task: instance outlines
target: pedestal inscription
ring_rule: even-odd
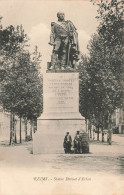
[[[79,112],[79,100],[78,96],[79,92],[78,73],[65,73],[67,74],[61,73],[46,73],[44,77],[44,112],[46,113],[71,112]]]

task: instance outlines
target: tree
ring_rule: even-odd
[[[112,0],[110,1],[99,1],[98,6],[99,6],[98,11],[98,17],[97,17],[100,22],[100,25],[98,26],[98,30],[97,30],[100,37],[103,41],[105,50],[105,54],[106,62],[109,62],[107,70],[111,71],[111,77],[112,84],[111,88],[115,86],[115,82],[116,84],[116,89],[115,87],[116,92],[113,94],[113,101],[111,105],[111,107],[119,108],[124,107],[124,84],[123,86],[124,80],[124,67],[123,60],[124,62],[123,52],[124,48],[123,35],[124,31],[123,30],[124,21],[123,20],[123,2],[121,1],[116,0]],[[114,86],[113,84],[114,81]],[[110,120],[109,123],[110,125]]]
[[[96,119],[96,123],[102,127],[102,130],[106,125],[106,123],[111,124],[111,115],[114,110],[115,110],[119,103],[119,99],[118,97],[120,94],[122,90],[120,86],[118,81],[112,71],[110,67],[110,60],[108,60],[108,56],[106,52],[106,50],[103,39],[98,35],[94,35],[90,43],[89,48],[90,53],[89,68],[89,73],[92,81],[91,90],[92,91],[93,91],[92,95],[94,107],[94,115]]]
[[[124,62],[123,51],[124,47],[123,36],[124,31],[123,30],[124,21],[123,18],[123,2],[118,0],[104,1],[102,0],[97,3],[98,7],[98,14],[97,18],[100,23],[97,30],[99,35],[103,41],[104,45],[105,51],[106,60],[109,61],[109,68],[114,76],[116,81],[118,84],[118,90],[120,86],[120,90],[116,99],[116,103],[117,107],[118,107],[122,106],[124,97],[124,89],[123,85],[124,79],[124,67],[123,60]]]
[[[36,47],[34,52],[32,55],[29,53],[23,53],[19,56],[18,61],[18,68],[17,66],[18,73],[18,77],[16,81],[17,83],[15,84],[19,87],[16,88],[16,102],[15,108],[16,114],[20,117],[26,118],[25,119],[25,127],[27,126],[26,123],[27,123],[26,120],[31,120],[30,125],[31,123],[33,127],[35,122],[36,125],[37,117],[39,117],[42,111],[42,105],[43,107],[42,98],[42,76],[40,72],[40,58],[41,56]],[[25,132],[27,136],[27,128],[25,128],[26,131]],[[26,135],[25,138],[26,140]]]
[[[89,57],[87,57],[87,61],[83,57],[81,62],[82,66],[82,71],[86,71],[87,77],[86,79],[82,73],[80,73],[81,79],[80,84],[81,88],[80,93],[80,98],[81,110],[84,109],[83,114],[84,116],[94,123],[98,130],[97,131],[99,132],[99,127],[107,128],[108,124],[111,129],[111,115],[114,110],[118,107],[122,106],[123,100],[123,95],[124,89],[122,83],[124,77],[123,66],[123,44],[122,37],[123,31],[122,10],[121,3],[116,0],[112,0],[108,2],[102,1],[97,2],[98,8],[98,14],[97,18],[100,22],[97,31],[97,33],[93,35],[89,43],[88,47],[89,53]],[[98,140],[99,138],[99,133],[98,134]]]
[[[39,70],[38,69],[38,61],[40,57],[39,55],[37,60],[31,59],[30,53],[28,52],[23,51],[23,52],[19,54],[16,60],[16,66],[9,72],[9,76],[5,78],[5,83],[3,83],[4,87],[3,102],[4,109],[13,113],[17,115],[21,118],[23,117],[25,120],[25,141],[27,138],[27,120],[31,120],[32,122],[37,120],[37,117],[39,117],[42,111],[42,78]],[[36,57],[36,54],[33,55]]]
[[[40,73],[40,57],[41,57],[36,46],[34,53],[30,54],[26,48],[28,40],[28,38],[23,29],[22,26],[18,26],[15,29],[12,25],[2,31],[2,44],[1,55],[2,53],[1,63],[3,72],[2,83],[2,88],[4,93],[2,93],[1,100],[4,110],[11,113],[10,138],[10,144],[13,145],[15,136],[14,116],[17,115],[20,117],[20,129],[21,127],[21,120],[22,116],[25,120],[32,120],[36,121],[37,117],[41,114],[42,110],[42,77]],[[20,143],[21,141],[21,130],[20,132]],[[26,134],[27,137],[27,131]]]
[[[15,105],[15,98],[16,80],[17,76],[16,72],[17,60],[18,56],[20,53],[24,48],[25,47],[28,40],[28,38],[23,29],[22,26],[17,26],[16,28],[11,25],[5,29],[2,29],[1,32],[1,51],[0,49],[1,57],[0,61],[1,67],[1,75],[2,75],[1,79],[2,87],[1,87],[3,92],[1,98],[1,100],[4,110],[11,113],[10,120],[10,144],[13,145],[15,137],[15,109],[14,111]]]

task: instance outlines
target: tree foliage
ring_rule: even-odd
[[[11,25],[5,29],[1,29],[1,44],[0,53],[1,55],[0,60],[0,64],[1,86],[2,94],[0,100],[4,110],[11,113],[11,119],[14,120],[14,116],[17,115],[21,118],[22,117],[29,120],[36,121],[37,117],[39,117],[42,111],[42,76],[40,72],[40,65],[41,59],[40,61],[41,56],[36,47],[33,53],[30,53],[28,49],[28,36],[26,35],[22,26],[17,26],[16,28]],[[14,123],[15,122],[11,121],[11,127],[10,131],[11,133],[10,138],[12,144],[13,142],[14,136]]]
[[[117,108],[122,106],[124,97],[123,95],[124,91],[123,84],[124,79],[123,54],[123,31],[122,2],[118,2],[117,0],[106,1],[102,1],[102,0],[97,3],[94,3],[98,5],[98,14],[97,19],[99,20],[99,24],[97,29],[97,33],[93,35],[90,41],[88,46],[89,56],[82,59],[80,66],[80,79],[81,77],[80,86],[80,109],[84,116],[95,123],[95,125],[100,125],[105,127],[105,123],[110,123],[109,119],[112,112]],[[85,78],[82,71],[85,72]]]
[[[2,96],[2,103],[5,110],[16,114],[20,117],[26,117],[29,119],[37,118],[40,114],[42,111],[42,80],[40,72],[40,58],[41,56],[36,47],[34,53],[30,54],[28,50],[24,48],[26,48],[26,46],[28,39],[27,35],[25,34],[23,29],[22,26],[17,26],[16,30],[13,26],[11,26],[3,30],[2,45],[2,62],[1,62],[4,73],[2,81],[2,85],[4,92]]]

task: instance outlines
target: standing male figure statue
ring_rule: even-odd
[[[53,50],[51,60],[51,67],[55,69],[61,69],[63,70],[67,68],[68,67],[74,68],[75,66],[76,61],[78,61],[79,50],[78,39],[78,34],[75,27],[71,21],[69,20],[65,21],[65,15],[63,12],[59,12],[57,13],[58,21],[56,22],[52,22],[51,25],[51,32],[49,45],[53,46]]]

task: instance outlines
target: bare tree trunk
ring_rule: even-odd
[[[25,141],[27,141],[27,118],[24,119],[25,127]]]
[[[9,143],[11,146],[12,136],[12,119],[13,121],[12,111],[10,114],[10,143]]]
[[[33,127],[32,120],[30,120],[30,137],[32,141],[32,129]]]
[[[92,134],[91,129],[92,127],[91,122],[92,121],[88,120],[88,126],[89,134],[89,138],[92,139]]]
[[[88,131],[87,124],[87,119],[85,119],[86,123],[86,133]]]
[[[110,146],[112,142],[112,127],[111,114],[109,114],[109,118],[108,129],[108,134],[107,141],[109,144]]]
[[[17,139],[16,132],[16,127],[17,121],[15,119],[14,123],[14,127],[15,137],[15,143],[17,143]]]
[[[103,126],[102,129],[102,142],[104,142],[104,137]]]
[[[20,118],[20,143],[22,143],[22,139],[21,130],[21,116]]]
[[[95,140],[95,129],[93,129],[93,140]]]
[[[34,134],[37,130],[37,119],[35,119],[34,122]]]
[[[97,126],[97,141],[99,141],[99,126]]]
[[[15,115],[13,113],[13,120],[12,125],[13,123],[12,128],[12,145],[14,145],[15,139]]]
[[[32,129],[33,133],[35,133],[34,122],[34,120],[32,120]]]
[[[111,113],[109,116],[109,129],[113,128],[112,127],[112,124]]]
[[[90,137],[92,140],[92,137],[91,126],[90,127],[89,131],[90,129]]]
[[[11,113],[10,122],[10,144],[11,146],[14,145],[15,140],[15,136],[14,125],[14,115],[15,114]]]

